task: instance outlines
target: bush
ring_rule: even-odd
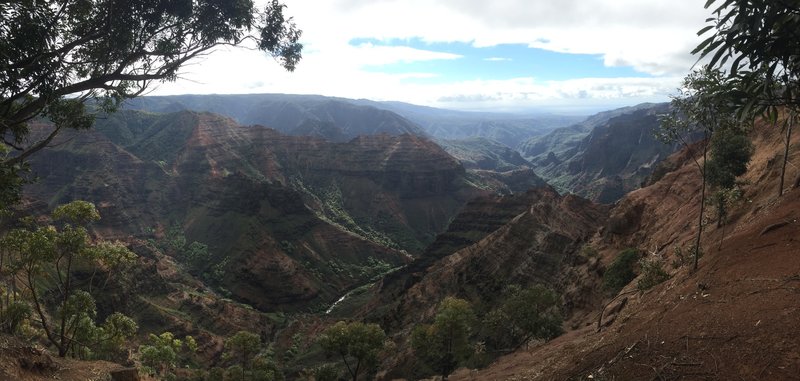
[[[603,279],[603,289],[612,294],[616,294],[635,278],[634,267],[639,257],[639,252],[635,249],[627,249],[619,253],[612,264],[608,268],[604,274]]]
[[[18,330],[24,321],[28,319],[31,315],[32,311],[30,307],[27,303],[20,301],[11,301],[4,309],[0,309],[0,329],[4,332],[10,334],[15,334]]]
[[[339,380],[339,371],[334,364],[324,364],[311,369],[309,373],[312,375],[315,381],[335,381]]]
[[[473,353],[474,348],[469,341],[476,318],[471,306],[466,300],[451,297],[447,297],[440,304],[433,324],[419,325],[412,330],[411,343],[415,356],[425,365],[446,379],[456,368],[470,358]]]
[[[637,282],[637,288],[641,291],[645,291],[669,279],[669,275],[663,268],[661,262],[656,260],[643,259],[639,261],[642,276]]]
[[[550,339],[562,333],[562,318],[560,310],[561,299],[555,292],[543,286],[539,285],[524,289],[516,285],[507,287],[502,301],[498,307],[490,312],[484,320],[483,325],[486,332],[486,344],[495,349],[512,350],[526,344],[532,339]]]
[[[327,355],[340,357],[353,380],[357,380],[362,372],[370,372],[378,363],[379,355],[386,345],[386,335],[378,324],[367,324],[360,322],[349,322],[340,321],[325,330],[318,340],[319,343]]]

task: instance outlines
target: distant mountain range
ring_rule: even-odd
[[[470,112],[448,110],[397,102],[381,102],[309,95],[267,94],[242,94],[238,95],[186,95],[141,97],[126,102],[126,108],[154,112],[171,112],[186,110],[211,112],[230,117],[243,125],[263,125],[287,134],[317,136],[333,141],[345,141],[360,135],[370,135],[384,133],[391,135],[411,134],[442,139],[459,139],[482,137],[495,140],[513,149],[521,142],[554,129],[580,121],[583,117],[545,114],[527,115],[500,113]]]
[[[285,134],[300,136],[313,136],[336,142],[346,141],[358,136],[382,134],[395,135],[410,134],[420,136],[427,136],[426,132],[412,122],[393,112],[369,106],[359,105],[342,99],[308,95],[258,94],[254,95],[185,95],[158,97],[141,97],[126,102],[125,108],[160,113],[187,110],[201,112],[209,112],[229,117],[242,125],[259,125],[269,127]]]
[[[456,140],[475,138],[484,138],[496,141],[512,148],[517,148],[519,144],[533,137],[542,135],[556,128],[566,126],[583,120],[585,116],[547,114],[549,113],[529,114],[495,113],[485,112],[468,112],[442,109],[399,102],[378,102],[361,100],[356,103],[368,105],[392,111],[416,123],[427,133],[437,139]]]

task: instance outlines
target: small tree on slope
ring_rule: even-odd
[[[734,106],[730,96],[737,85],[721,71],[705,67],[689,74],[684,80],[679,94],[672,98],[671,104],[672,108],[670,113],[661,117],[661,127],[657,132],[657,137],[664,142],[679,142],[686,148],[690,148],[687,137],[695,131],[702,133],[702,138],[700,142],[702,153],[701,159],[693,158],[694,162],[701,176],[698,225],[694,248],[694,260],[693,269],[697,269],[699,254],[701,250],[700,241],[702,236],[706,194],[708,154],[709,142],[715,131],[724,128],[732,128],[739,124]]]

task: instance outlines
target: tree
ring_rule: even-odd
[[[264,349],[259,335],[246,331],[240,331],[225,340],[223,358],[227,361],[231,361],[232,365],[228,367],[227,372],[230,378],[238,378],[239,380],[266,381],[270,381],[283,380],[283,374],[275,363],[273,354],[271,348]]]
[[[717,188],[713,196],[713,200],[717,207],[717,226],[721,227],[727,212],[728,196],[736,185],[736,178],[745,173],[753,151],[753,146],[743,131],[731,128],[718,130],[711,142],[711,154],[707,166],[709,183],[712,187]]]
[[[350,376],[356,381],[362,372],[376,364],[380,351],[384,348],[386,336],[383,330],[376,324],[367,324],[360,322],[352,322],[348,323],[340,321],[327,329],[320,337],[318,341],[324,351],[330,355],[339,355]]]
[[[170,332],[164,332],[159,335],[149,334],[148,344],[139,346],[140,358],[148,373],[162,376],[166,376],[171,374],[172,369],[178,365],[181,353],[187,351],[193,353],[197,350],[197,344],[192,336],[187,336],[182,340],[175,338],[174,334]]]
[[[383,330],[376,324],[367,324],[360,322],[352,322],[348,323],[340,321],[327,329],[320,337],[318,342],[327,354],[340,356],[347,370],[353,381],[357,381],[360,374],[365,370],[376,365],[379,354],[385,345],[386,336]]]
[[[24,0],[11,2],[0,2],[0,127],[0,137],[3,148],[0,152],[0,201],[3,208],[15,199],[14,194],[18,192],[19,174],[29,156],[48,145],[60,131],[70,129],[86,129],[92,125],[94,108],[107,112],[115,110],[122,100],[140,95],[147,90],[153,81],[174,81],[184,64],[221,46],[247,43],[272,55],[290,72],[301,58],[300,30],[283,13],[285,6],[277,0],[268,1],[263,11],[256,10],[252,0],[139,0],[135,2],[124,0],[80,0],[72,1],[46,0],[38,1]],[[53,126],[31,143],[29,122],[40,117],[48,118]],[[6,150],[15,151],[12,155],[5,155]]]
[[[784,181],[793,125],[800,107],[800,97],[797,91],[800,80],[800,39],[798,35],[800,28],[800,6],[794,1],[748,0],[709,0],[704,7],[714,9],[714,17],[707,19],[708,25],[699,31],[699,35],[711,33],[693,52],[703,58],[710,58],[709,66],[727,69],[730,76],[739,79],[738,93],[741,112],[745,114],[764,114],[773,123],[777,122],[779,106],[789,108],[789,115],[784,126],[786,136],[778,196],[783,194]]]
[[[9,212],[9,208],[19,202],[22,188],[26,180],[21,176],[21,172],[25,171],[27,167],[23,162],[11,165],[0,165],[0,221]],[[6,161],[10,158],[9,154],[11,150],[5,145],[0,145],[0,162]]]
[[[634,267],[640,257],[640,253],[636,249],[628,248],[619,253],[603,275],[603,288],[612,294],[616,294],[620,291],[636,277]]]
[[[551,338],[558,335],[562,332],[562,319],[559,307],[561,301],[557,294],[551,290],[541,285],[537,285],[530,288],[523,288],[515,285],[509,287],[504,293],[503,299],[500,305],[487,315],[484,326],[490,328],[490,334],[487,341],[493,342],[495,347],[502,348],[509,348],[505,346],[510,344],[510,349],[515,350],[533,338]]]
[[[77,353],[76,347],[89,347],[93,342],[88,339],[95,336],[87,330],[94,330],[95,307],[94,300],[88,292],[76,289],[73,279],[73,271],[76,265],[94,266],[100,257],[106,261],[120,263],[132,261],[136,256],[120,243],[92,242],[86,226],[100,218],[94,205],[84,201],[75,201],[55,208],[52,217],[58,225],[36,226],[11,230],[0,243],[7,251],[7,279],[12,281],[12,289],[16,289],[16,279],[20,279],[31,301],[49,342],[57,348],[59,356],[63,357],[69,352]],[[48,300],[53,297],[56,305],[52,314],[48,310]]]
[[[469,303],[465,300],[447,296],[440,304],[433,324],[417,326],[413,330],[411,340],[412,347],[416,356],[440,374],[444,380],[464,361],[468,359],[473,352],[469,340],[475,320],[475,316]]]
[[[252,359],[260,352],[261,346],[261,341],[259,335],[245,331],[239,331],[225,341],[225,351],[223,357],[227,359],[231,359],[241,367],[241,380],[245,380],[245,374],[250,370]]]
[[[698,225],[694,248],[694,268],[696,271],[701,250],[700,242],[703,230],[703,221],[705,209],[708,155],[709,142],[715,130],[726,128],[732,128],[739,125],[735,104],[732,100],[738,83],[719,70],[708,67],[704,67],[689,74],[684,80],[679,94],[671,99],[671,112],[666,115],[662,115],[660,128],[657,132],[657,137],[664,142],[679,142],[687,149],[692,148],[687,139],[688,135],[698,130],[703,136],[700,144],[702,151],[702,159],[693,158],[701,177]]]

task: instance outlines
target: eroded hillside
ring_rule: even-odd
[[[486,369],[475,372],[464,371],[451,378],[461,380],[506,380],[727,379],[795,380],[798,370],[797,294],[800,270],[798,232],[798,188],[794,187],[778,199],[777,194],[781,140],[780,131],[761,125],[754,134],[756,153],[743,180],[743,197],[725,225],[716,228],[713,211],[707,215],[708,226],[703,236],[703,256],[695,273],[689,265],[682,265],[675,248],[686,250],[696,229],[699,172],[688,151],[673,156],[668,164],[675,169],[656,182],[625,197],[612,211],[607,224],[591,241],[608,263],[621,248],[637,247],[646,252],[649,259],[661,261],[671,276],[669,280],[645,292],[637,291],[635,280],[605,307],[587,315],[582,327],[535,348],[505,356]],[[798,162],[798,140],[794,139],[790,162]],[[789,180],[798,179],[799,172],[795,168],[787,173]]]
[[[176,225],[189,240],[207,244],[211,257],[200,273],[219,265],[224,274],[219,284],[236,298],[263,310],[324,309],[345,291],[403,263],[433,239],[436,232],[444,230],[449,220],[467,199],[484,192],[469,185],[462,166],[433,143],[412,135],[393,136],[383,135],[363,137],[341,144],[320,139],[288,136],[261,126],[241,127],[229,119],[211,114],[186,112],[162,115],[123,112],[98,125],[95,130],[63,136],[57,147],[40,155],[33,163],[34,172],[43,180],[28,187],[28,195],[52,206],[78,198],[96,203],[105,219],[96,229],[105,236],[122,238],[130,235],[159,240]]]

